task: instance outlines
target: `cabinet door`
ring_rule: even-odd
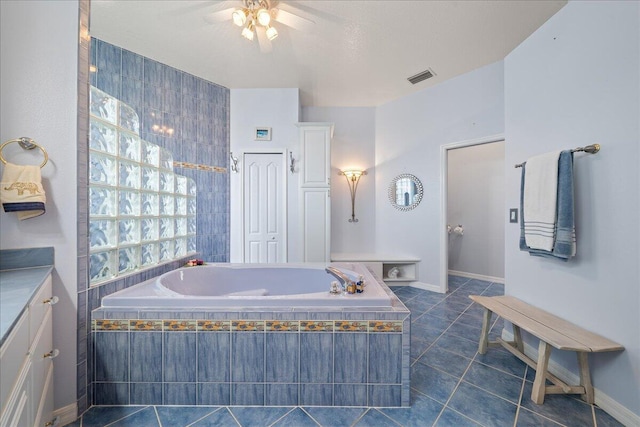
[[[331,166],[330,151],[331,129],[331,125],[322,125],[306,126],[300,125],[300,134],[301,162],[300,167],[302,187],[326,187],[330,185],[330,170]]]
[[[303,188],[301,191],[301,209],[302,215],[301,220],[302,226],[303,246],[303,262],[330,262],[330,211],[331,209],[329,188]]]

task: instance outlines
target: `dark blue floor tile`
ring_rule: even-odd
[[[412,315],[418,315],[424,313],[433,307],[433,304],[428,303],[421,301],[417,298],[413,298],[405,303],[406,307],[411,311]]]
[[[426,304],[435,305],[442,301],[446,298],[446,295],[427,291],[425,293],[418,295],[414,298],[414,301],[419,302]]]
[[[489,348],[485,355],[479,354],[477,355],[475,360],[487,365],[516,376],[521,377],[523,376],[527,365],[512,354],[505,350],[498,348]]]
[[[450,291],[457,289],[461,286],[468,282],[470,279],[465,277],[457,276],[448,276],[448,287]]]
[[[359,419],[366,410],[366,408],[341,408],[319,407],[307,407],[309,408],[304,408],[307,413],[311,415],[312,418],[324,427],[337,427],[353,425],[355,421]]]
[[[521,406],[555,421],[568,426],[593,426],[593,421],[592,406],[570,395],[545,395],[544,404],[538,405],[531,400],[532,383],[526,382],[525,384]]]
[[[443,331],[450,326],[451,322],[439,317],[432,315],[428,312],[427,313],[414,319],[412,323],[412,335],[417,329],[418,331],[422,328],[429,328],[440,331]]]
[[[154,407],[148,407],[144,409],[135,413],[112,424],[109,424],[110,427],[138,427],[142,426],[149,427],[161,427]]]
[[[272,425],[275,427],[317,427],[320,425],[314,421],[309,415],[299,408],[295,408],[287,414]]]
[[[433,425],[439,414],[443,408],[443,405],[428,397],[414,391],[412,393],[411,408],[397,408],[381,409],[379,410],[403,426],[410,427],[421,427]]]
[[[507,401],[492,395],[483,390],[462,381],[455,391],[447,405],[449,407],[485,426],[493,426],[497,427],[510,426],[514,423],[516,414],[517,406]]]
[[[101,427],[147,408],[140,406],[124,406],[106,407],[94,406],[84,413],[82,420],[82,427]]]
[[[540,415],[534,413],[523,408],[520,408],[517,419],[516,424],[517,427],[557,427],[562,425]]]
[[[411,337],[419,338],[423,340],[430,341],[432,342],[442,335],[443,331],[442,329],[433,327],[427,326],[423,324],[416,324],[418,323],[412,325],[411,332]]]
[[[477,334],[479,338],[482,327],[482,318],[468,314],[466,311],[460,317],[456,319],[454,324],[462,324],[477,330]]]
[[[416,363],[411,369],[411,387],[431,398],[442,403],[446,403],[457,384],[459,379],[429,366]]]
[[[292,409],[291,407],[232,407],[230,410],[242,427],[262,427],[271,424],[279,419]]]
[[[448,333],[454,334],[458,336],[466,338],[470,340],[478,340],[481,332],[481,328],[479,329],[462,323],[454,322],[447,330]]]
[[[428,350],[418,359],[418,363],[422,363],[441,370],[456,377],[461,377],[467,368],[471,360],[460,355],[448,351],[436,346],[433,346]]]
[[[474,357],[478,349],[478,343],[465,338],[460,337],[448,332],[446,332],[435,341],[434,345],[444,349],[471,359]]]
[[[611,416],[604,411],[598,407],[594,407],[597,424],[598,427],[623,427],[623,424],[619,422]]]
[[[396,427],[401,426],[377,410],[375,409],[369,409],[358,421],[354,426],[363,427]]]
[[[81,427],[81,419],[76,420],[76,421],[65,425],[65,427]]]
[[[480,427],[481,425],[464,416],[449,408],[445,408],[435,425],[438,427]]]
[[[220,408],[211,414],[195,423],[189,427],[239,427],[239,425],[235,419],[227,408]]]
[[[206,416],[217,409],[209,407],[181,407],[159,406],[156,409],[158,414],[158,418],[163,426],[186,426]]]
[[[505,373],[477,362],[473,362],[465,374],[463,380],[508,400],[516,404],[518,404],[522,387],[523,379]]]
[[[416,359],[422,355],[429,347],[434,341],[420,337],[412,336],[411,339],[410,350],[410,354],[412,358]]]

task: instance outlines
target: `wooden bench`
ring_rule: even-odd
[[[545,394],[580,394],[589,403],[594,403],[594,393],[588,363],[588,353],[593,352],[616,351],[623,350],[624,347],[599,335],[586,330],[554,315],[526,303],[512,296],[486,296],[470,295],[471,299],[485,308],[482,330],[479,345],[479,354],[485,354],[488,347],[502,346],[536,371],[531,398],[537,404],[543,404]],[[548,372],[548,364],[552,346],[560,350],[576,351],[580,374],[580,385],[570,386],[552,374]],[[500,338],[490,343],[488,338],[492,312],[513,324],[514,341],[506,341]],[[538,357],[537,362],[526,356],[524,352],[521,329],[539,338]],[[548,386],[544,383],[547,378],[553,385]]]

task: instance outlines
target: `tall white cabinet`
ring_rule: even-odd
[[[302,243],[301,247],[303,252],[302,257],[302,262],[330,262],[331,209],[330,190],[331,155],[331,139],[333,135],[333,123],[298,123],[300,146],[299,170],[300,176],[300,218]]]

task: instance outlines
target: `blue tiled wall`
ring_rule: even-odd
[[[140,309],[136,312],[100,309],[95,312],[92,333],[95,348],[94,405],[126,404],[279,406],[286,405],[325,406],[407,406],[409,402],[409,312],[402,308],[378,312],[349,310],[350,317],[370,318],[393,317],[394,321],[360,320],[318,320],[308,321],[286,320],[177,320],[181,311],[161,313]],[[283,318],[294,317],[292,312],[251,312],[259,318]],[[217,310],[200,313],[204,317],[225,318],[239,313]],[[162,314],[170,316],[170,320],[154,318]],[[307,319],[311,312],[297,312]],[[331,313],[315,312],[324,317]],[[335,311],[341,318],[346,313]],[[143,316],[145,311],[153,317]]]
[[[173,155],[174,161],[201,165],[227,168],[229,159],[229,89],[218,85],[97,39],[92,39],[91,50],[91,63],[95,68],[90,77],[92,85],[130,105],[135,109],[141,120],[141,138],[169,150]],[[198,188],[197,237],[197,250],[205,260],[215,262],[228,262],[229,255],[229,174],[225,173],[177,167],[176,172],[195,180]],[[174,129],[170,136],[165,129]]]
[[[132,106],[141,119],[141,137],[165,148],[173,154],[174,161],[210,167],[228,168],[229,150],[229,93],[228,89],[97,39],[92,39],[90,44],[81,45],[79,63],[78,129],[78,275],[77,384],[78,410],[80,414],[96,401],[118,404],[124,402],[135,404],[159,404],[164,401],[179,404],[191,403],[197,394],[202,401],[218,401],[226,391],[202,383],[199,391],[190,383],[168,384],[153,376],[155,372],[135,372],[144,379],[132,378],[130,389],[127,383],[98,383],[97,377],[112,374],[123,376],[122,368],[104,364],[104,359],[94,357],[94,347],[89,321],[92,311],[99,307],[102,297],[180,267],[186,260],[179,260],[97,286],[89,288],[87,275],[88,255],[88,238],[87,163],[89,114],[88,97],[89,83]],[[175,171],[196,181],[198,190],[197,221],[197,250],[206,261],[227,262],[229,258],[229,174],[178,166]],[[161,349],[163,344],[156,335],[141,337],[137,336],[125,345],[132,348]],[[80,0],[81,24],[88,28],[89,1]],[[154,125],[174,129],[172,136],[154,130]],[[158,353],[139,352],[143,366],[147,361],[144,357]],[[89,63],[96,68],[94,72],[88,73]]]

